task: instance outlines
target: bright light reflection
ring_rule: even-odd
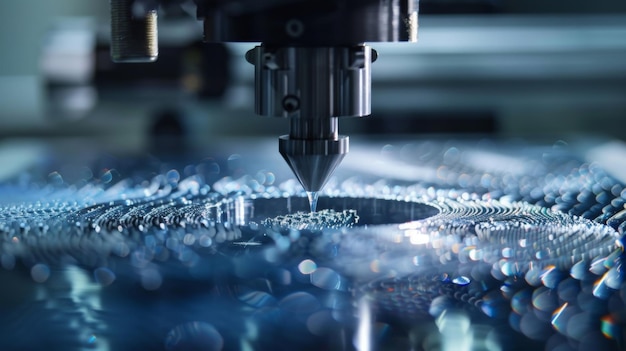
[[[458,313],[454,312],[450,313],[447,310],[439,316],[435,322],[441,334],[441,339],[442,343],[441,348],[442,351],[469,351],[472,349],[473,337],[471,322],[468,316],[462,313]]]
[[[372,350],[372,344],[371,340],[372,330],[372,320],[370,308],[369,304],[366,298],[362,298],[359,302],[358,311],[358,320],[359,318],[357,334],[354,342],[356,349],[360,351],[368,351]]]
[[[483,255],[482,250],[476,249],[475,246],[473,248],[472,246],[469,252],[469,256],[472,261],[477,261],[482,259],[483,257]]]
[[[601,318],[601,329],[602,333],[606,338],[611,339],[615,339],[617,335],[616,331],[620,331],[618,326],[616,326],[616,322],[614,317],[610,315],[607,315]]]
[[[419,222],[413,221],[415,222],[408,222],[397,225],[400,230],[408,230],[420,228],[422,227],[422,224]]]
[[[416,230],[409,230],[405,231],[405,236],[409,236],[411,244],[416,245],[421,245],[426,244],[430,242],[430,236],[427,234],[422,233]]]
[[[565,302],[562,306],[555,311],[554,312],[552,316],[551,323],[554,329],[558,331],[561,331],[558,324],[559,318],[563,312],[567,307],[568,306],[568,302]]]
[[[309,259],[304,259],[306,260],[301,261],[298,266],[299,271],[303,274],[310,274],[314,272],[317,268],[317,264],[313,261]]]

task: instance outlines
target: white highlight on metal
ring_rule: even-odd
[[[358,327],[357,332],[355,336],[354,343],[355,348],[360,351],[372,351],[372,322],[371,307],[367,297],[364,297],[359,300],[358,305]]]
[[[471,327],[471,323],[467,315],[461,313],[451,312],[445,310],[436,321],[437,326],[441,334],[441,351],[472,351],[473,335]]]

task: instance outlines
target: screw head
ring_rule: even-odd
[[[283,109],[288,113],[292,113],[300,109],[300,102],[299,98],[293,95],[288,95],[286,96],[285,96],[282,102]]]
[[[305,26],[304,25],[301,20],[295,19],[290,19],[292,20],[287,21],[285,25],[285,28],[286,32],[290,37],[295,38],[299,37],[303,34]]]

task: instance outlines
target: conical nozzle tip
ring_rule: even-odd
[[[341,162],[344,156],[345,155],[319,155],[305,156],[283,155],[288,164],[303,187],[306,192],[319,192],[323,187],[336,168]]]
[[[336,140],[305,140],[291,139],[287,136],[282,136],[279,140],[279,148],[281,154],[303,187],[306,192],[317,192],[321,190],[336,168],[341,162],[347,153],[349,142],[348,137],[343,136]]]

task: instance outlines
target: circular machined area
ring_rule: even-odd
[[[439,213],[438,209],[430,205],[424,203],[386,199],[372,198],[328,197],[320,197],[318,200],[318,209],[326,209],[338,212],[349,210],[355,210],[359,218],[358,225],[374,225],[402,223],[424,219],[435,215]],[[284,197],[267,199],[259,198],[252,200],[253,208],[251,215],[252,219],[262,219],[299,212],[309,212],[309,206],[308,199],[304,197]]]

